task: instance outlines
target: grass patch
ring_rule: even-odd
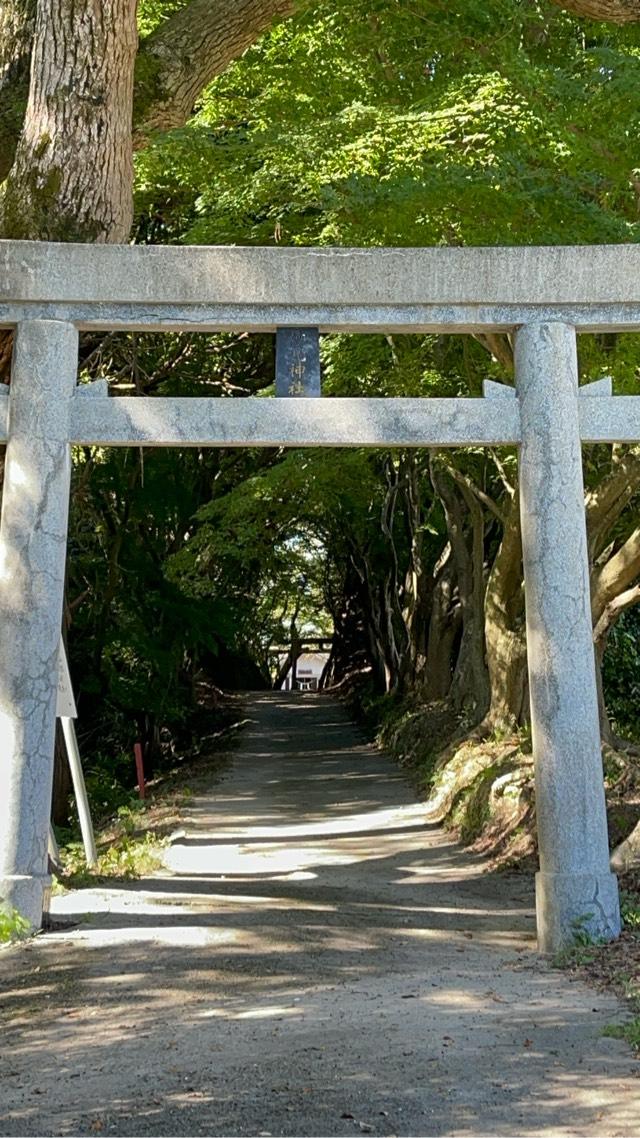
[[[640,1051],[640,1015],[629,1022],[624,1024],[611,1024],[606,1026],[603,1032],[603,1036],[626,1040],[636,1051]]]

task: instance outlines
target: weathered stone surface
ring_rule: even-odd
[[[618,936],[621,929],[618,886],[616,876],[610,872],[603,874],[548,874],[541,871],[536,875],[536,909],[539,952],[554,953],[572,944],[583,934],[596,940],[609,940]]]
[[[536,804],[541,868],[537,884],[539,945],[542,951],[554,951],[571,940],[579,927],[596,937],[614,937],[621,931],[615,879],[610,873],[592,630],[581,451],[578,416],[579,402],[600,404],[601,400],[578,400],[575,330],[561,323],[526,326],[518,332],[515,348],[516,380],[521,413],[520,488],[533,751],[536,773]]]
[[[71,319],[82,327],[181,328],[268,330],[287,325],[314,326],[323,331],[470,331],[475,328],[510,329],[531,321],[564,320],[588,330],[632,328],[640,323],[640,250],[638,246],[385,249],[198,247],[83,245],[0,241],[0,324],[27,318]]]
[[[38,928],[49,881],[47,869],[47,838],[50,814],[57,684],[57,661],[63,601],[70,475],[69,408],[76,380],[78,335],[71,325],[39,321],[19,326],[16,337],[10,399],[10,439],[7,449],[0,533],[0,899],[19,910]]]
[[[614,396],[610,398],[579,399],[579,412],[580,434],[583,442],[635,442],[640,440],[640,396]]]
[[[581,399],[586,398],[604,398],[612,396],[612,378],[608,376],[597,380],[589,382],[579,388],[579,395]]]
[[[434,249],[371,249],[141,248],[0,242],[0,324],[13,325],[30,317],[18,330],[10,406],[0,397],[0,440],[10,431],[0,542],[0,728],[4,747],[0,772],[0,893],[38,925],[46,886],[46,844],[52,765],[56,662],[62,604],[69,482],[69,442],[157,446],[437,446],[515,444],[521,441],[521,490],[531,693],[541,859],[538,883],[540,947],[555,950],[573,936],[577,924],[597,936],[614,936],[619,928],[617,885],[609,870],[589,602],[580,441],[634,441],[640,438],[640,399],[611,397],[605,380],[578,398],[574,331],[640,327],[640,248],[636,246],[584,248]],[[104,383],[74,393],[78,335],[71,323],[80,328],[215,329],[273,330],[296,325],[332,332],[512,330],[524,324],[516,339],[517,400],[508,389],[487,383],[488,400],[406,399],[108,399]]]
[[[111,301],[6,301],[0,300],[0,327],[10,327],[28,319],[51,319],[72,322],[81,330],[102,330],[112,328],[145,331],[215,331],[275,332],[277,328],[299,326],[304,323],[317,327],[321,333],[417,333],[460,334],[481,331],[512,332],[523,324],[544,321],[566,321],[577,327],[580,332],[613,331],[634,331],[640,326],[640,303],[572,304],[563,303],[542,305],[518,303],[414,304],[326,303],[309,305],[294,301],[279,304],[239,303],[202,304],[192,300],[162,303]]]
[[[71,437],[74,442],[156,446],[178,445],[193,446],[399,446],[509,444],[519,440],[519,409],[516,399],[502,405],[498,416],[494,403],[482,399],[336,398],[295,400],[268,398],[225,399],[221,398],[163,398],[123,397],[108,399],[76,397],[71,410]]]
[[[120,246],[1,241],[0,246],[0,297],[22,300],[175,303],[188,300],[199,303],[330,304],[577,304],[640,303],[640,250],[637,245],[544,247],[321,248]]]

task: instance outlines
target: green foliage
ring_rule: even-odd
[[[621,890],[620,898],[621,914],[624,927],[628,929],[636,931],[640,934],[640,895],[629,891]]]
[[[640,739],[640,610],[632,607],[624,613],[611,632],[604,657],[603,670],[603,677],[607,706],[613,723],[619,734],[627,738]]]
[[[137,156],[138,242],[380,246],[561,243],[638,241],[637,140],[640,111],[640,29],[585,26],[546,0],[534,5],[505,0],[439,6],[321,0],[273,29],[210,86],[189,126],[161,137]],[[400,652],[406,648],[407,583],[416,566],[430,579],[449,539],[442,505],[430,479],[428,456],[359,451],[107,451],[85,448],[75,453],[69,588],[70,652],[91,791],[105,813],[127,803],[133,740],[141,737],[155,764],[172,757],[193,711],[196,679],[203,670],[219,685],[229,684],[249,658],[266,684],[272,644],[287,642],[292,626],[322,633],[342,621],[367,652],[392,629]],[[84,378],[108,376],[113,394],[253,396],[273,393],[273,336],[102,336],[83,337]],[[510,380],[510,365],[472,337],[343,335],[322,337],[323,382],[326,395],[479,395],[485,376]],[[613,633],[605,666],[605,685],[618,730],[637,732],[629,694],[638,685],[634,619],[630,613]],[[580,366],[583,380],[611,374],[620,393],[638,390],[638,336],[581,337]],[[507,500],[504,479],[515,481],[516,455],[465,450],[445,459],[501,507]],[[389,713],[387,731],[416,744],[430,771],[436,747],[410,708],[401,729],[388,703],[377,705],[385,681],[379,660],[366,713],[371,725]],[[181,0],[142,0],[138,21],[143,38],[182,4]],[[611,467],[610,448],[592,447],[586,452],[586,485],[596,487]],[[486,567],[490,568],[501,539],[502,525],[488,514],[484,537]],[[611,537],[618,542],[635,522],[633,500]],[[383,597],[398,602],[388,623],[373,611]],[[153,94],[154,64],[142,61],[139,81]],[[429,614],[421,611],[414,627],[424,629]]]
[[[602,1035],[612,1038],[623,1039],[631,1045],[636,1050],[640,1051],[640,1016],[636,1016],[631,1020],[622,1024],[611,1024],[606,1026]]]
[[[351,0],[339,7],[326,2],[275,28],[210,87],[196,120],[139,157],[139,200],[147,209],[169,208],[187,242],[373,245],[561,243],[637,240],[636,195],[628,174],[636,165],[635,139],[640,108],[640,63],[637,31],[607,31],[587,37],[574,20],[547,4],[535,10],[508,0],[495,0],[479,8],[469,0],[453,9],[415,11],[384,0],[373,5]]]
[[[552,4],[526,5],[507,0],[408,9],[390,0],[350,0],[338,7],[326,0],[273,29],[211,85],[190,125],[163,137],[138,157],[138,202],[141,218],[162,218],[163,239],[194,243],[341,245],[571,244],[638,240],[636,141],[640,107],[640,34],[637,28],[585,27]],[[322,472],[308,474],[305,490],[335,500],[335,487],[342,488],[332,525],[329,511],[299,505],[300,489],[292,475],[297,459],[268,464],[244,494],[232,535],[221,517],[240,506],[237,495],[219,501],[210,520],[200,511],[196,544],[173,562],[172,580],[203,596],[214,560],[224,577],[225,544],[247,587],[244,627],[266,628],[277,609],[284,627],[292,611],[281,594],[270,615],[252,619],[250,593],[275,597],[277,578],[287,584],[276,562],[289,552],[284,528],[290,525],[294,547],[310,533],[324,544],[324,575],[334,595],[353,568],[372,593],[389,588],[389,560],[396,557],[400,575],[409,568],[408,512],[398,505],[393,534],[384,538],[378,525],[388,469],[381,457],[360,459],[364,494],[354,483],[347,453],[324,455]],[[479,395],[483,377],[510,378],[510,367],[471,338],[420,336],[333,336],[322,339],[324,390],[331,395]],[[580,367],[585,380],[611,373],[618,391],[638,390],[637,337],[582,337]],[[442,509],[424,466],[419,477],[421,569],[431,571],[448,539]],[[500,455],[500,477],[492,456],[466,451],[451,460],[498,501],[504,501],[503,472],[515,477],[515,455]],[[594,487],[610,468],[610,448],[589,448],[587,486]],[[499,527],[487,525],[486,556],[489,565],[501,540]],[[634,522],[632,502],[615,537]],[[264,532],[277,535],[273,548],[265,549]],[[225,536],[215,537],[213,516]]]
[[[0,909],[0,944],[4,944],[19,940],[29,935],[31,928],[29,921],[22,917],[18,911],[1,906]]]
[[[132,799],[128,804],[118,807],[113,825],[107,831],[107,837],[101,839],[97,864],[89,868],[87,864],[83,845],[79,840],[69,840],[60,850],[60,861],[65,886],[80,887],[92,884],[104,878],[132,879],[152,873],[162,865],[162,849],[165,843],[151,830],[145,830],[145,804]]]

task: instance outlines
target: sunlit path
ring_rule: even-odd
[[[424,821],[424,810],[395,766],[363,741],[338,704],[325,696],[267,694],[248,702],[249,720],[228,773],[208,794],[193,798],[166,858],[166,873],[122,888],[78,893],[55,899],[56,915],[82,918],[74,929],[40,938],[23,950],[0,957],[3,980],[2,1134],[119,1134],[312,1135],[637,1134],[638,1069],[623,1042],[602,1038],[603,1026],[621,1014],[615,1002],[550,969],[535,956],[532,884],[526,877],[487,875],[479,858],[460,851],[445,833]]]

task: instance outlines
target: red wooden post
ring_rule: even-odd
[[[136,767],[138,787],[138,792],[141,799],[144,799],[145,795],[145,784],[142,747],[141,742],[136,742],[134,745],[134,751]]]

